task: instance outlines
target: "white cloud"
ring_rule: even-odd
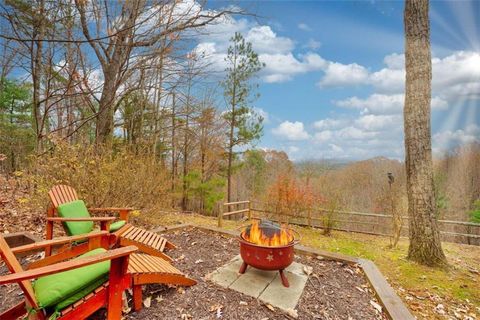
[[[364,84],[368,79],[368,70],[362,66],[355,63],[349,64],[347,65],[335,62],[329,62],[326,68],[325,74],[321,81],[317,83],[318,86],[323,87],[339,86],[360,84]]]
[[[475,124],[471,124],[464,129],[459,129],[454,131],[450,130],[445,131],[437,133],[432,137],[433,147],[433,152],[436,154],[440,154],[452,148],[460,145],[465,144],[476,142],[480,142],[480,126]]]
[[[326,118],[318,121],[314,122],[313,127],[319,130],[332,129],[337,129],[345,125],[349,122],[345,121],[347,120]]]
[[[256,107],[253,108],[253,109],[255,113],[263,118],[263,123],[268,123],[270,122],[269,113],[264,110],[264,109]]]
[[[391,69],[404,69],[405,63],[405,59],[404,54],[400,54],[394,53],[384,57],[384,62],[387,67]]]
[[[314,39],[310,38],[306,44],[302,47],[307,48],[312,50],[316,50],[320,48],[321,46],[321,42]]]
[[[312,31],[312,30],[307,24],[303,23],[299,23],[298,26],[299,29],[305,31]]]
[[[373,85],[377,92],[384,93],[399,93],[404,91],[405,79],[406,74],[404,69],[395,69],[385,68],[371,74],[370,73],[369,80],[365,83]]]
[[[272,132],[275,135],[288,140],[293,141],[297,141],[309,139],[309,134],[305,131],[303,123],[298,121],[293,122],[287,121],[283,121],[278,127],[273,129]]]
[[[354,116],[350,118],[327,118],[314,122],[313,127],[318,131],[312,134],[317,156],[327,158],[364,159],[382,155],[394,158],[401,158],[403,155],[403,118],[401,114],[385,115],[375,115],[371,114],[363,115],[359,114],[358,118]]]
[[[328,63],[322,57],[315,53],[310,52],[302,55],[294,55],[293,52],[295,46],[294,41],[289,38],[279,36],[269,25],[259,25],[248,21],[244,19],[237,20],[228,15],[213,24],[205,27],[206,32],[198,37],[200,41],[194,50],[198,54],[202,54],[209,63],[212,70],[222,73],[226,66],[225,59],[229,45],[229,41],[235,32],[239,32],[243,34],[246,40],[252,43],[252,46],[259,56],[260,61],[264,62],[266,66],[261,72],[262,79],[266,82],[273,83],[289,81],[296,75],[324,69]],[[311,43],[311,45],[318,48],[319,43]]]
[[[343,148],[340,147],[340,146],[333,144],[329,144],[329,146],[334,153],[340,154],[344,152]]]
[[[364,115],[359,118],[355,120],[355,124],[359,127],[365,130],[371,131],[382,130],[388,130],[396,126],[402,126],[403,118],[399,115],[376,115],[370,114],[368,115]]]
[[[330,130],[323,130],[325,131],[321,131],[314,134],[314,137],[315,141],[320,142],[326,142],[332,139],[333,135],[333,132]]]
[[[285,54],[289,53],[294,49],[294,44],[292,40],[288,38],[284,37],[280,37],[272,30],[270,26],[264,26],[256,26],[250,29],[246,35],[245,40],[252,43],[254,50],[260,53],[281,54],[279,53]]]
[[[364,113],[386,114],[391,113],[396,113],[401,112],[404,102],[404,95],[402,94],[389,95],[379,94],[371,94],[368,98],[364,99],[359,98],[355,96],[344,100],[337,101],[334,103],[338,106],[347,108],[360,109]]]
[[[432,94],[446,101],[453,102],[459,100],[476,100],[480,99],[480,53],[469,51],[457,51],[450,55],[443,58],[432,57]],[[378,94],[399,94],[404,92],[405,80],[405,59],[403,54],[394,53],[389,55],[385,56],[384,61],[386,67],[374,72],[369,73],[366,68],[355,63],[347,65],[336,63],[331,63],[331,69],[327,68],[326,73],[319,83],[320,86],[343,86],[364,84],[373,86]]]
[[[295,75],[308,72],[315,70],[319,70],[325,66],[326,61],[318,55],[314,53],[310,53],[302,56],[300,61],[291,53],[285,54],[260,54],[259,59],[266,64],[266,66],[262,73],[266,82],[281,82],[290,80]]]
[[[336,132],[336,135],[341,139],[352,140],[357,140],[374,138],[378,134],[377,132],[373,132],[360,129],[353,126],[348,126],[350,127],[343,128]]]
[[[299,147],[295,146],[289,146],[288,148],[288,152],[291,153],[297,153],[300,149]]]
[[[334,102],[337,106],[362,110],[362,114],[394,114],[402,112],[404,104],[404,94],[393,94],[389,95],[383,94],[371,94],[367,99],[362,99],[355,96],[347,99],[336,101]],[[432,109],[438,110],[447,108],[448,106],[446,101],[439,97],[433,97],[431,103]]]

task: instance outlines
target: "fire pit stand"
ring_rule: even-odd
[[[289,287],[289,283],[284,271],[293,261],[294,257],[294,245],[299,242],[298,237],[296,237],[289,244],[281,246],[263,246],[246,241],[240,234],[239,238],[240,246],[240,254],[243,260],[242,266],[240,268],[239,273],[244,274],[248,266],[263,270],[277,270],[279,271],[282,283],[285,287]]]

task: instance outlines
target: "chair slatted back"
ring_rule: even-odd
[[[76,192],[72,187],[65,185],[56,185],[48,192],[49,196],[54,208],[56,209],[59,205],[77,200],[78,200],[78,196]]]
[[[23,268],[11,250],[4,238],[0,234],[0,252],[1,256],[9,270],[12,273],[22,272]],[[19,282],[19,284],[24,294],[28,304],[32,307],[36,309],[38,308],[38,304],[36,300],[33,288],[31,282],[28,280],[24,280]]]

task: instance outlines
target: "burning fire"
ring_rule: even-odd
[[[267,228],[273,231],[271,235],[267,234],[261,226],[258,220],[254,220],[251,226],[244,229],[241,234],[241,237],[245,240],[254,244],[273,247],[287,245],[294,240],[293,232],[284,226],[276,228]]]

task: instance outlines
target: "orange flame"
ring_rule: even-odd
[[[254,220],[250,228],[250,232],[246,232],[248,227],[243,230],[240,236],[245,240],[254,244],[273,247],[286,245],[292,242],[294,238],[292,231],[287,228],[283,226],[279,231],[272,236],[266,235],[260,227],[258,220]]]

